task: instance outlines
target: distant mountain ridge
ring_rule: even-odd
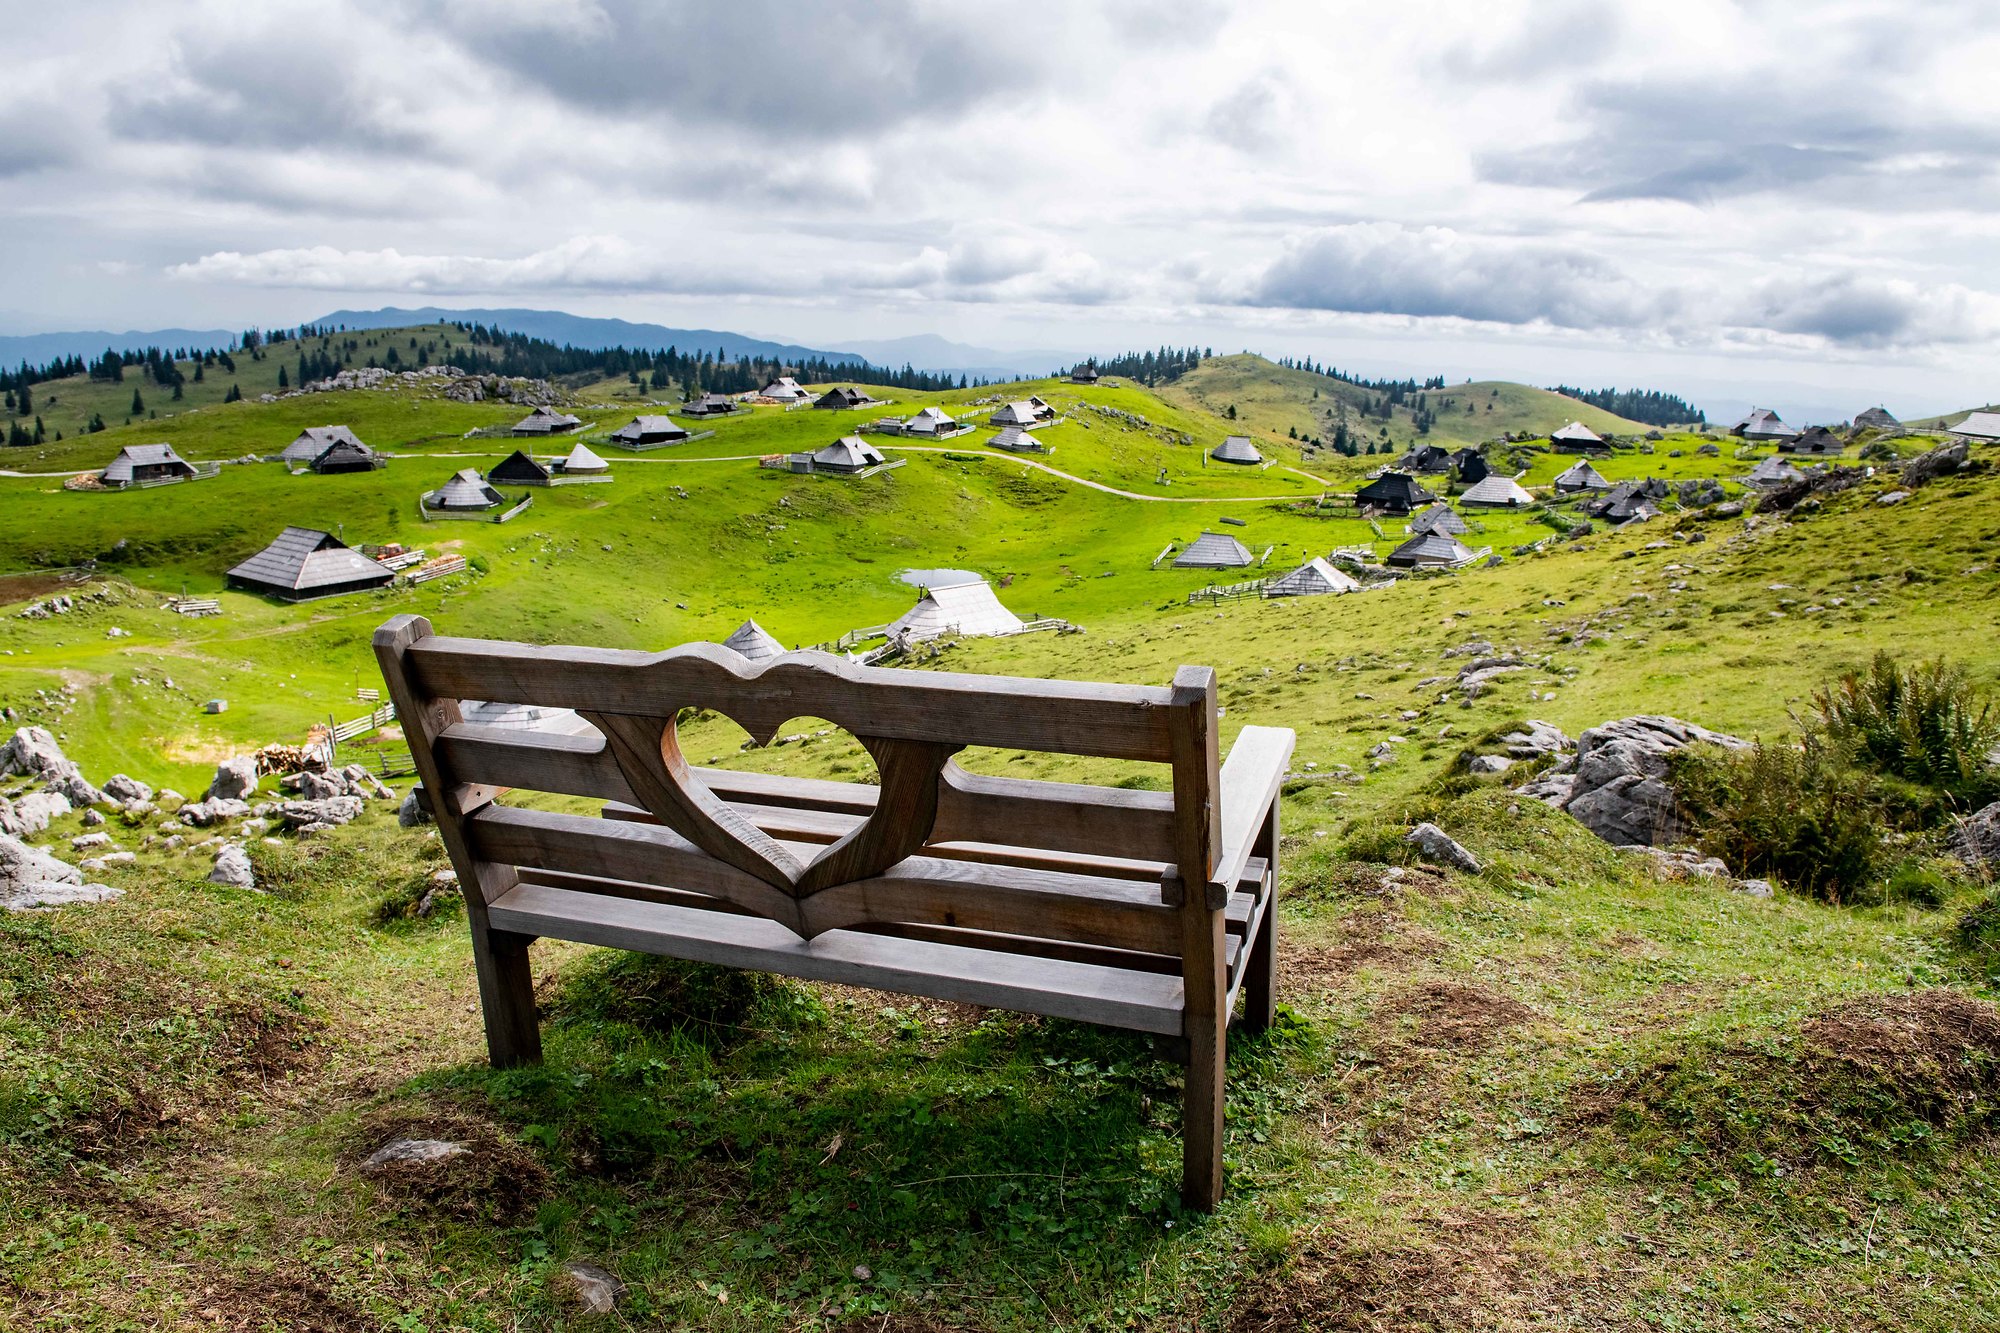
[[[95,357],[109,347],[121,352],[157,346],[166,349],[212,349],[230,346],[238,336],[237,330],[171,328],[147,331],[129,330],[121,333],[102,330],[39,333],[26,335],[0,335],[0,366],[15,367],[24,362],[37,368],[59,357]]]
[[[720,351],[726,361],[749,357],[762,359],[852,361],[869,359],[859,352],[826,350],[755,338],[722,330],[677,328],[620,319],[575,316],[565,312],[507,308],[452,309],[433,307],[411,309],[388,307],[371,311],[337,310],[310,323],[356,329],[396,328],[443,322],[477,323],[585,350],[600,350],[617,347],[654,352],[674,348],[683,352]]]

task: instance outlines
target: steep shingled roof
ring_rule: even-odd
[[[1240,542],[1226,534],[1205,531],[1176,556],[1173,566],[1177,568],[1235,568],[1251,565],[1254,558],[1249,550]]]

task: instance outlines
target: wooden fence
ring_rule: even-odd
[[[1245,597],[1261,597],[1267,586],[1267,580],[1254,580],[1235,584],[1219,586],[1213,585],[1189,593],[1187,599],[1189,605],[1196,605],[1205,602],[1212,604]]]
[[[411,571],[405,578],[408,586],[415,586],[442,577],[463,572],[469,567],[466,558],[462,556],[451,556],[436,561],[421,568]]]

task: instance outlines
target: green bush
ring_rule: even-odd
[[[1758,744],[1742,752],[1707,746],[1688,747],[1670,758],[1670,781],[1703,850],[1720,857],[1740,874],[1775,879],[1792,889],[1840,904],[1868,899],[1872,884],[1888,866],[1890,846],[1880,780],[1848,765],[1818,737],[1809,735],[1798,746]]]
[[[2000,798],[2000,775],[1989,758],[2000,742],[2000,714],[1960,667],[1940,661],[1905,667],[1883,652],[1865,673],[1848,673],[1833,685],[1815,693],[1814,704],[1828,737],[1846,749],[1856,763],[1938,790],[1961,809],[1977,808]]]
[[[2000,889],[1993,889],[1963,913],[1959,920],[1956,931],[1958,943],[1993,983],[2000,984]]]

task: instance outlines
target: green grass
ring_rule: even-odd
[[[313,419],[367,421],[402,458],[369,477],[291,478],[271,464],[137,495],[69,495],[31,477],[0,482],[0,568],[107,554],[112,598],[68,618],[1,621],[0,703],[58,728],[93,778],[120,769],[195,791],[216,756],[360,711],[370,629],[396,610],[420,610],[448,632],[652,647],[722,634],[752,613],[787,642],[810,642],[904,609],[898,568],[947,564],[1011,579],[1002,600],[1088,629],[954,646],[930,668],[1157,682],[1187,661],[1221,672],[1224,744],[1250,722],[1296,727],[1299,773],[1352,764],[1364,780],[1289,784],[1280,915],[1285,1021],[1231,1052],[1227,1202],[1211,1220],[1177,1212],[1178,1070],[1139,1038],[836,988],[722,977],[543,942],[535,950],[551,1058],[540,1070],[496,1073],[484,1066],[462,916],[407,917],[440,848],[379,810],[325,841],[253,850],[276,893],[253,898],[203,883],[207,857],[144,849],[117,903],[0,920],[0,1324],[28,1327],[566,1328],[560,1265],[585,1259],[622,1276],[633,1325],[733,1329],[937,1328],[1975,1328],[1998,1321],[1990,1051],[1943,1065],[1853,1018],[1887,1012],[1929,1040],[1957,994],[1993,998],[1989,931],[1957,925],[1979,891],[1948,880],[1941,905],[1848,907],[1661,881],[1541,805],[1448,773],[1468,740],[1530,715],[1576,730],[1634,712],[1671,712],[1739,735],[1783,734],[1816,685],[1888,649],[1945,649],[1985,688],[2000,682],[1996,608],[1994,474],[1936,483],[1883,510],[1883,475],[1800,521],[1662,519],[1479,569],[1349,597],[1186,606],[1203,576],[1145,569],[1160,546],[1231,514],[1274,565],[1373,535],[1358,520],[1309,518],[1269,503],[1182,505],[1125,500],[1002,460],[915,453],[895,472],[851,484],[708,460],[801,447],[835,428],[807,413],[756,412],[655,464],[613,455],[614,485],[553,489],[512,525],[422,525],[413,502],[472,446],[497,460],[508,444],[422,441],[444,406],[347,394]],[[219,588],[220,572],[284,522],[345,523],[349,539],[454,542],[490,571],[419,590],[289,608],[226,592],[222,618],[185,622],[156,608],[159,593]],[[1158,465],[1195,449],[1093,419],[1051,430],[1055,468],[1143,492]],[[482,1143],[487,1166],[429,1188],[362,1177],[355,1161],[393,1132],[428,1129]],[[744,753],[727,722],[687,729],[699,758],[818,776],[859,776],[867,762],[845,737]],[[1488,863],[1480,875],[1382,874],[1412,819],[1435,818]],[[1066,391],[1212,442],[1228,427],[1130,388]],[[1735,475],[1673,438],[1599,464],[1609,475]],[[1463,700],[1448,651],[1482,638],[1530,663]],[[290,404],[231,406],[208,457],[293,430]],[[978,752],[973,766],[1051,778],[1118,780],[1120,767],[1053,756]],[[1224,496],[1247,480],[1193,466],[1169,493]],[[1508,515],[1478,539],[1503,551],[1550,530]]]

